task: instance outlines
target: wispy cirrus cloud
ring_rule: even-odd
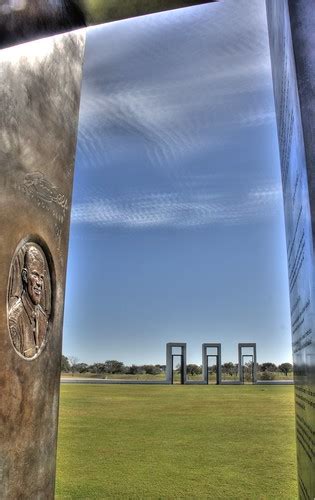
[[[274,215],[275,209],[281,200],[282,193],[280,185],[262,187],[236,198],[232,195],[219,193],[209,194],[205,192],[183,197],[182,192],[174,193],[142,194],[136,193],[134,197],[115,197],[115,199],[93,198],[84,202],[75,204],[72,211],[72,223],[92,224],[101,227],[139,228],[170,227],[184,228],[191,227],[199,227],[214,224],[239,224],[255,220],[257,221]]]
[[[269,49],[264,7],[262,1],[228,0],[223,2],[152,15],[88,29],[86,55],[80,115],[77,168],[88,172],[75,197],[71,221],[99,226],[131,227],[138,228],[175,226],[179,227],[198,226],[222,222],[235,224],[266,216],[278,207],[280,193],[277,178],[265,178],[262,183],[276,187],[263,188],[258,196],[255,185],[261,182],[261,164],[264,160],[251,154],[251,139],[259,128],[273,126],[275,121],[272,94]],[[238,171],[244,182],[238,192],[232,185]]]
[[[88,30],[86,63],[80,114],[79,147],[88,154],[92,151],[102,154],[104,165],[110,156],[110,140],[120,130],[122,139],[128,135],[140,136],[153,164],[163,166],[171,166],[176,155],[184,155],[200,147],[200,130],[208,128],[208,139],[215,147],[224,141],[221,128],[229,121],[230,125],[236,127],[261,124],[269,121],[273,103],[268,103],[267,110],[265,94],[271,89],[270,62],[266,23],[261,23],[261,17],[265,15],[261,0],[243,1],[236,2],[229,1],[152,15],[94,28]],[[100,164],[85,162],[88,168]],[[255,106],[251,105],[254,93]]]

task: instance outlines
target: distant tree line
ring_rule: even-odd
[[[95,363],[90,365],[86,363],[80,362],[74,357],[62,355],[61,368],[62,372],[71,373],[114,374],[129,374],[133,375],[142,374],[156,375],[165,372],[166,366],[159,364],[151,364],[126,366],[123,362],[116,360],[107,360],[103,363]],[[265,362],[261,364],[257,364],[257,371],[261,373],[264,379],[272,378],[272,374],[279,372],[283,373],[287,376],[290,371],[291,373],[293,368],[291,363],[282,363],[278,366],[271,362]],[[232,376],[238,374],[238,363],[227,362],[222,365],[222,373]],[[187,373],[193,376],[202,374],[202,366],[195,364],[187,364]],[[214,365],[209,368],[211,373],[216,370],[216,365]],[[252,364],[250,362],[245,364],[246,368],[250,368]]]
[[[265,380],[273,380],[277,373],[283,373],[287,378],[288,373],[292,372],[293,368],[292,363],[282,363],[279,365],[277,365],[268,361],[264,363],[257,363],[257,371],[260,375],[260,379]],[[222,372],[231,376],[238,374],[238,363],[229,362],[222,365]],[[245,369],[250,370],[252,366],[252,362],[247,362],[249,363],[245,363]],[[212,366],[212,370],[215,370],[216,366]]]
[[[145,374],[156,375],[165,371],[165,365],[156,364],[156,365],[149,364],[143,365],[137,365],[133,364],[130,366],[126,366],[123,362],[116,360],[107,360],[103,363],[95,363],[90,365],[86,363],[79,362],[75,359],[62,355],[61,370],[67,373],[74,373],[113,374],[130,374],[134,375],[139,374]]]
[[[277,372],[283,373],[287,376],[289,372],[292,372],[293,368],[292,364],[287,362],[277,365],[271,362],[265,362],[261,364],[257,363],[257,371],[267,376],[261,378],[268,378],[267,374],[268,375],[274,374]],[[222,372],[231,376],[238,373],[238,363],[235,364],[231,362],[227,362],[222,365]],[[245,367],[250,368],[253,364],[250,362],[245,363]],[[215,369],[215,365],[211,368]]]

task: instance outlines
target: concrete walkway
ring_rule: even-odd
[[[75,377],[61,377],[61,384],[113,384],[146,385],[169,385],[163,380],[137,380],[115,379],[88,378]],[[257,385],[293,385],[295,381],[291,380],[274,380],[270,381],[257,381]],[[187,381],[185,385],[207,385],[202,381]],[[223,381],[221,385],[241,385],[239,381]],[[213,383],[208,385],[214,385]],[[176,385],[181,385],[179,384],[173,384]],[[247,385],[252,385],[250,384],[244,384]]]
[[[151,380],[138,380],[116,379],[105,379],[97,378],[65,377],[61,377],[61,384],[68,384],[66,383],[73,384],[128,384],[133,385],[131,384],[144,385],[166,385],[166,381],[161,380],[157,381]]]

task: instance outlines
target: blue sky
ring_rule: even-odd
[[[71,225],[64,331],[64,353],[88,362],[118,359],[128,364],[165,363],[165,342],[174,341],[188,342],[188,362],[201,364],[201,343],[221,341],[224,361],[236,361],[238,342],[257,342],[258,361],[283,362],[291,359],[288,290],[280,173],[265,8],[262,0],[227,0],[222,2],[166,12],[88,28],[81,102]]]

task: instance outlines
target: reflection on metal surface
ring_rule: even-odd
[[[44,251],[37,243],[30,242],[23,245],[17,253],[12,264],[10,276],[8,295],[8,311],[9,329],[12,341],[16,351],[26,358],[30,358],[34,359],[44,347],[46,340],[46,336],[51,309],[51,280],[46,257]]]
[[[315,409],[314,350],[315,330],[314,326],[315,308],[315,273],[314,262],[315,192],[312,180],[315,156],[313,123],[311,118],[315,113],[314,98],[314,88],[310,82],[315,82],[312,73],[314,69],[314,53],[313,49],[315,38],[314,31],[306,28],[311,19],[315,20],[312,2],[289,2],[289,9],[287,0],[267,0],[267,8],[270,42],[281,164],[286,234],[291,313],[292,342],[294,369],[297,452],[299,490],[300,498],[312,500],[315,496],[315,466],[314,459]]]
[[[85,26],[85,17],[80,5],[80,1],[70,0],[14,0],[0,0],[0,47],[5,47],[47,36],[68,31]]]
[[[186,7],[213,2],[218,0],[135,0],[130,0],[122,2],[121,0],[83,0],[81,4],[86,15],[87,23],[92,25],[95,24],[109,22],[163,11]]]
[[[15,0],[14,2],[6,0],[0,0],[0,48],[71,30],[85,26],[109,22],[152,13],[217,1],[217,0],[131,0],[126,1],[116,0],[57,0],[53,2],[48,0]]]

